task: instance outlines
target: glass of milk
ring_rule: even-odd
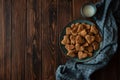
[[[83,17],[93,17],[95,14],[97,10],[96,7],[93,3],[88,3],[84,5],[83,5],[81,9],[81,13]]]

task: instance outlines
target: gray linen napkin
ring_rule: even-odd
[[[97,8],[97,12],[93,19],[97,22],[96,23],[99,27],[102,33],[103,40],[102,47],[101,47],[99,55],[98,55],[93,59],[87,62],[82,62],[84,63],[77,62],[72,59],[68,61],[67,61],[65,65],[60,65],[57,70],[56,73],[56,80],[90,80],[90,75],[95,71],[105,66],[109,61],[116,51],[117,47],[117,28],[116,21],[113,15],[113,13],[117,13],[118,12],[119,0],[103,0],[100,2],[96,3]],[[119,17],[120,17],[118,14],[116,15]]]

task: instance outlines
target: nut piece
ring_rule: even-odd
[[[80,32],[84,29],[84,26],[80,24],[79,24],[77,32],[79,33]]]
[[[69,35],[71,34],[71,29],[72,28],[68,27],[66,29],[66,34]]]
[[[100,42],[102,41],[102,38],[100,34],[96,34],[98,35],[95,35],[95,41]]]
[[[88,53],[88,56],[91,57],[93,56],[93,53]]]
[[[71,57],[75,57],[76,55],[74,50],[69,50],[67,54],[67,55]]]
[[[97,30],[96,26],[91,26],[90,32],[93,32],[91,33],[97,34],[98,32],[98,28]]]
[[[66,34],[61,42],[61,44],[65,45],[70,43],[70,42],[69,38]]]
[[[84,51],[85,49],[85,47],[81,46],[79,47],[79,51]]]
[[[70,35],[70,40],[71,44],[75,44],[76,41],[75,40],[76,37],[72,35]]]
[[[88,55],[87,54],[82,52],[78,52],[78,57],[79,59],[83,59],[87,57]]]
[[[82,23],[83,27],[87,28],[85,29],[90,29],[91,26],[85,23]]]
[[[87,48],[86,46],[86,50],[89,52],[93,52],[93,47],[92,46],[88,46]]]
[[[99,46],[100,45],[96,42],[93,42],[92,45],[94,50],[98,50]]]
[[[86,24],[86,29],[90,29],[92,27],[90,25]]]
[[[86,50],[82,51],[87,54],[89,52]]]
[[[78,26],[75,25],[72,29],[71,31],[72,35],[77,35],[77,32]]]
[[[75,47],[76,51],[79,51],[80,47],[80,44],[75,44]]]
[[[71,24],[71,25],[72,30],[75,26],[75,24]]]
[[[93,36],[94,36],[94,34],[90,32],[89,31],[88,35]]]
[[[88,33],[87,32],[85,29],[83,30],[82,31],[77,34],[79,34],[84,37],[86,37],[84,36]]]
[[[65,48],[68,50],[71,50],[75,48],[75,47],[76,46],[67,44],[66,46],[65,44]]]
[[[86,35],[85,38],[90,45],[95,39],[95,37],[94,36]]]
[[[76,44],[81,44],[85,42],[83,38],[79,35],[77,36],[76,37]]]
[[[82,46],[86,47],[89,46],[88,42],[85,42]]]
[[[75,26],[78,26],[79,24],[80,23],[75,23]]]

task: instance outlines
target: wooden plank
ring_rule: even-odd
[[[44,0],[44,1],[42,0],[42,30],[43,28],[42,35],[42,80],[55,80],[55,75],[54,77],[55,73],[56,57],[55,50],[55,46],[56,40],[55,36],[56,32],[55,34],[56,20],[55,22],[56,18],[56,0]]]
[[[42,15],[41,12],[42,7],[41,6],[41,0],[27,0],[27,44],[26,48],[27,46],[27,51],[25,55],[25,80],[43,80],[41,79],[42,77],[42,60],[41,62],[42,56],[42,43],[41,45],[42,41],[42,24],[41,20],[42,22],[41,15]]]
[[[3,10],[4,16],[4,21],[3,19],[4,23],[4,80],[10,80],[11,78],[11,0],[4,0],[3,4],[4,6],[3,5],[4,8],[4,12]]]
[[[61,50],[59,45],[60,41],[59,40],[60,34],[63,29],[67,24],[73,20],[73,0],[58,0],[57,3],[57,26],[56,27],[58,28],[55,28],[56,30],[57,44],[56,42],[57,46],[57,50],[58,49],[56,53],[57,53],[57,57],[56,62],[57,62],[57,66],[61,64],[65,64],[67,60],[68,60],[64,54]]]
[[[11,5],[10,0],[6,1],[2,0],[0,0],[0,80],[10,80],[11,70],[11,57],[10,59],[11,55],[10,57],[11,53]]]
[[[26,80],[24,79],[25,77],[25,53],[26,51],[25,52],[26,47],[25,49],[26,43],[26,36],[27,32],[26,27],[26,0],[12,0],[12,76],[11,76],[12,78],[10,79],[15,80]]]
[[[71,19],[71,12],[70,14],[71,10],[71,1],[65,0],[59,1],[61,0],[46,0],[42,1],[42,14],[43,14],[42,18],[43,22],[42,20],[43,25],[42,26],[43,30],[42,37],[42,64],[43,62],[42,67],[42,80],[55,80],[55,74],[56,68],[59,66],[57,65],[63,64],[64,61],[65,63],[65,56],[61,53],[59,45],[59,35],[61,34],[59,34],[62,29]]]
[[[80,19],[82,17],[80,11],[81,7],[86,3],[89,1],[87,0],[73,0],[73,19]]]
[[[3,8],[4,10],[3,5],[3,0],[0,0],[0,80],[4,80],[4,34],[5,36],[4,31],[4,17],[3,10],[4,12]]]

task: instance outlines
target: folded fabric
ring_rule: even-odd
[[[57,68],[56,73],[56,80],[90,80],[90,75],[95,71],[103,67],[108,63],[111,58],[115,53],[117,48],[117,28],[116,21],[113,15],[113,13],[118,12],[119,0],[103,0],[100,2],[96,3],[97,11],[97,12],[93,19],[97,22],[96,23],[99,27],[102,33],[103,42],[102,43],[102,48],[101,46],[99,54],[96,57],[89,61],[80,63],[81,62],[76,62],[76,61],[72,59],[68,61],[67,61],[65,65],[61,65]],[[116,16],[120,17],[119,15]]]

